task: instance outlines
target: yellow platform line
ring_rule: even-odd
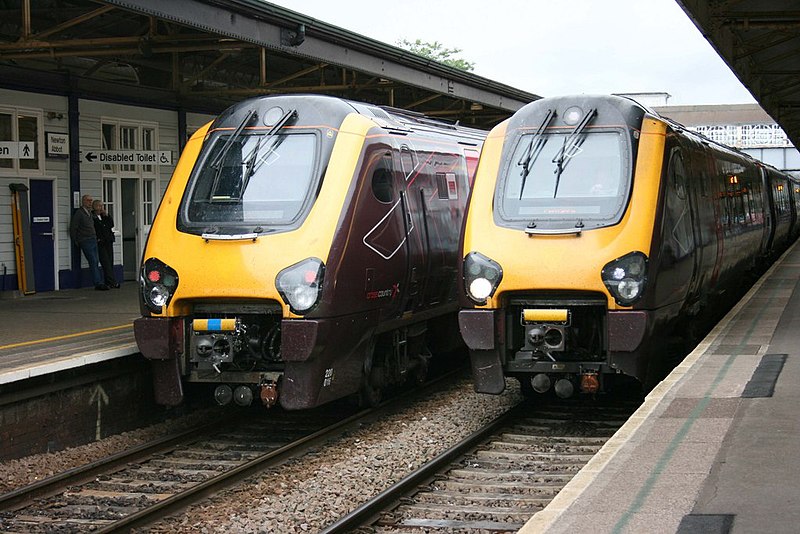
[[[0,346],[0,350],[16,348],[54,341],[58,341],[98,333],[124,329],[132,327],[133,323],[128,323],[128,324],[112,327],[98,329],[76,333],[36,340],[5,345]]]

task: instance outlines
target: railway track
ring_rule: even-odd
[[[109,532],[122,531],[148,524],[236,483],[251,475],[285,461],[324,441],[370,415],[370,411],[361,411],[342,420],[342,412],[328,409],[307,414],[283,412],[252,412],[245,423],[243,417],[225,424],[219,422],[179,434],[153,444],[107,458],[77,471],[65,473],[46,481],[0,496],[0,532]]]
[[[630,416],[639,404],[626,401],[598,404],[560,401],[546,406],[523,403],[457,444],[323,531],[328,534],[358,531],[364,533],[477,532],[516,532],[534,514],[545,507]]]
[[[61,474],[0,496],[0,532],[124,532],[153,523],[260,472],[299,456],[333,438],[377,418],[420,396],[427,396],[458,376],[458,371],[441,376],[408,394],[390,399],[377,408],[360,411],[346,402],[337,402],[306,412],[293,412],[252,410],[226,422],[216,421]]]

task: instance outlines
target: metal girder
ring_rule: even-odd
[[[83,15],[74,18],[43,31],[38,32],[28,38],[33,41],[38,41],[45,38],[80,24],[104,14],[116,8],[112,6],[104,6]]]
[[[420,111],[425,114],[488,127],[508,117],[517,108],[538,96],[453,68],[259,0],[158,0],[70,0],[69,5],[60,0],[22,0],[17,9],[0,9],[4,29],[0,47],[0,86],[60,93],[130,103],[216,113],[245,96],[275,93],[315,92]],[[336,61],[319,60],[328,56]]]
[[[454,97],[468,100],[510,111],[515,111],[538,96],[430,61],[403,50],[363,37],[356,39],[353,34],[313,19],[292,18],[293,12],[260,1],[229,1],[223,6],[200,0],[183,0],[166,2],[162,0],[104,0],[108,3],[137,13],[154,16],[206,32],[219,34],[315,62],[332,64]],[[304,39],[296,45],[288,44],[282,32],[298,30],[302,23],[305,31]],[[231,16],[231,10],[237,11],[236,16]]]
[[[783,0],[676,0],[738,78],[750,91],[765,111],[770,114],[784,130],[795,146],[800,146],[800,10],[797,2],[787,2]]]

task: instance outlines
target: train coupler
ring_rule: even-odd
[[[270,408],[274,406],[278,400],[278,390],[276,382],[267,382],[261,384],[259,390],[260,398],[263,404],[266,408]]]
[[[580,384],[581,392],[583,393],[596,394],[600,389],[600,384],[599,373],[594,370],[586,370],[581,373]]]

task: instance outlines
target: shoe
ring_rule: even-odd
[[[109,290],[109,287],[106,285],[104,284],[100,284],[95,286],[95,290],[99,290],[104,291]]]
[[[115,288],[117,289],[121,287],[119,283],[115,283],[110,286],[110,287]]]

